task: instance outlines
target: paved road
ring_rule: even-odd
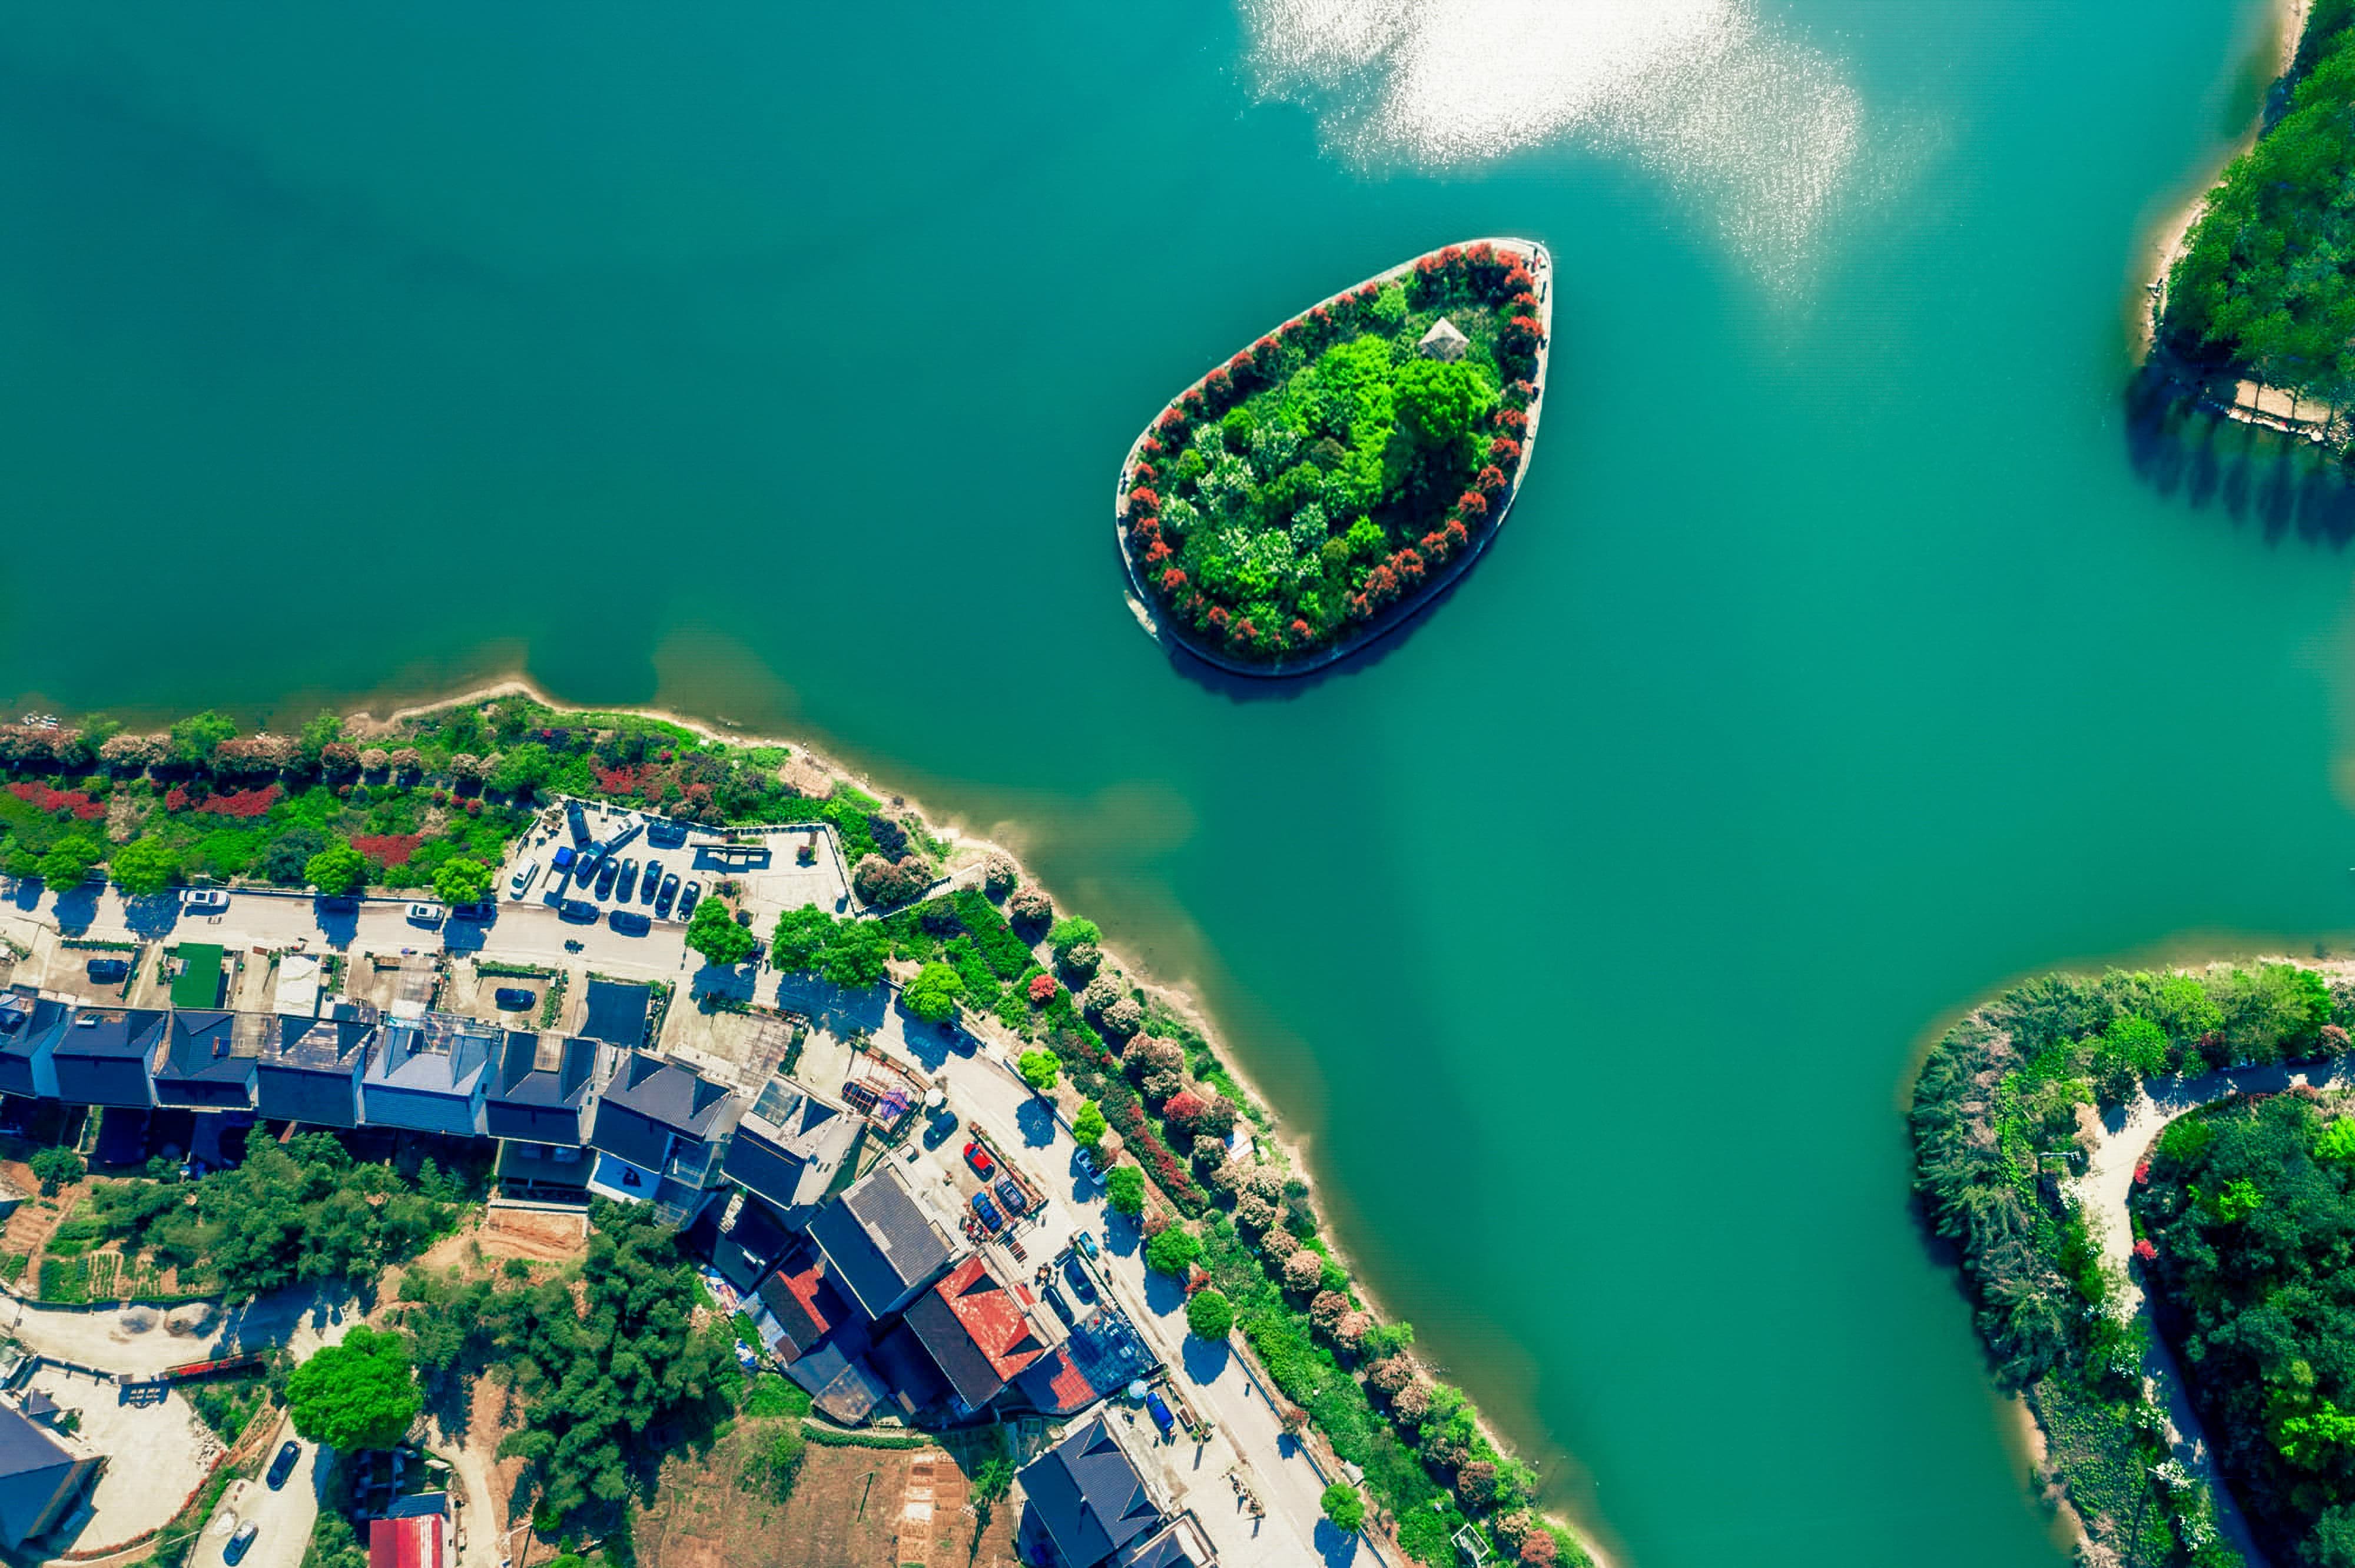
[[[33,1352],[104,1372],[147,1378],[170,1366],[279,1343],[287,1344],[298,1359],[341,1339],[357,1317],[346,1302],[330,1302],[307,1290],[288,1290],[263,1297],[248,1307],[225,1313],[203,1334],[178,1334],[166,1328],[162,1311],[143,1308],[84,1310],[40,1306],[12,1298],[6,1303],[7,1330]]]
[[[2304,1065],[2281,1065],[2222,1071],[2190,1079],[2151,1079],[2138,1088],[2132,1102],[2100,1119],[2087,1171],[2073,1183],[2080,1202],[2091,1223],[2105,1269],[2123,1281],[2116,1300],[2118,1311],[2147,1319],[2147,1301],[2132,1265],[2131,1197],[2134,1171],[2171,1121],[2210,1104],[2238,1094],[2275,1093],[2296,1086],[2323,1086],[2355,1083],[2355,1054]],[[2260,1562],[2244,1520],[2221,1477],[2173,1356],[2154,1330],[2144,1361],[2145,1392],[2166,1414],[2171,1455],[2207,1487],[2216,1503],[2220,1531],[2250,1562]]]
[[[498,902],[493,922],[445,921],[434,927],[409,920],[407,899],[366,899],[356,911],[326,912],[310,896],[245,890],[232,891],[228,910],[215,916],[184,914],[176,897],[128,900],[111,885],[101,890],[94,884],[62,897],[19,887],[5,907],[5,926],[17,939],[32,947],[58,929],[75,937],[111,940],[213,941],[227,947],[394,954],[408,950],[488,955],[504,960],[581,968],[627,978],[675,980],[701,962],[684,948],[684,924],[658,921],[645,937],[624,936],[602,921],[592,927],[569,923],[538,899]],[[567,951],[567,941],[581,943],[579,952]]]
[[[1021,1278],[1079,1229],[1094,1232],[1117,1299],[1180,1382],[1190,1402],[1215,1430],[1209,1443],[1199,1448],[1186,1439],[1161,1447],[1181,1505],[1193,1508],[1209,1531],[1223,1562],[1337,1565],[1357,1559],[1369,1566],[1378,1558],[1321,1520],[1321,1495],[1327,1480],[1292,1439],[1232,1351],[1188,1338],[1183,1315],[1184,1294],[1176,1283],[1146,1268],[1138,1231],[1105,1206],[1101,1187],[1082,1173],[1076,1141],[1012,1071],[1000,1046],[980,1045],[967,1055],[947,1048],[937,1033],[920,1025],[911,1039],[904,1015],[891,1008],[875,1030],[874,1044],[922,1065],[946,1081],[952,1108],[987,1133],[1001,1150],[1020,1160],[1048,1201],[1035,1229],[1023,1233],[1028,1265],[1000,1255],[1010,1275]],[[1236,1471],[1266,1507],[1266,1518],[1254,1521],[1244,1512],[1226,1477]],[[1154,1430],[1141,1423],[1141,1435],[1150,1444]]]
[[[212,1519],[208,1520],[189,1560],[190,1568],[227,1568],[222,1554],[229,1537],[241,1523],[258,1523],[260,1532],[239,1568],[300,1568],[319,1510],[320,1492],[332,1455],[319,1445],[303,1443],[301,1458],[282,1489],[271,1490],[262,1478],[241,1479],[230,1485]],[[265,1451],[264,1468],[284,1441],[295,1440],[290,1423],[282,1421]]]

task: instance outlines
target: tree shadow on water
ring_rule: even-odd
[[[1158,640],[1174,673],[1233,703],[1296,700],[1334,679],[1362,674],[1403,649],[1411,638],[1505,545],[1510,529],[1501,527],[1471,562],[1436,588],[1409,611],[1391,621],[1376,639],[1332,663],[1301,674],[1248,675],[1232,673],[1200,658],[1167,636]]]
[[[2218,511],[2236,527],[2253,522],[2268,546],[2294,536],[2307,544],[2339,550],[2355,536],[2355,472],[2308,440],[2217,414],[2154,366],[2146,366],[2130,380],[2123,395],[2123,438],[2131,468],[2161,496],[2181,499],[2195,511]]]

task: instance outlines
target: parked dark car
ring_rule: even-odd
[[[1176,1424],[1173,1413],[1156,1390],[1147,1390],[1145,1402],[1147,1411],[1165,1440],[1174,1435]]]
[[[624,857],[620,866],[618,881],[614,889],[614,897],[618,902],[626,903],[632,901],[637,882],[638,867],[634,857]]]
[[[608,924],[616,933],[635,937],[646,935],[650,931],[652,921],[645,914],[631,910],[616,908],[608,917]]]
[[[602,860],[597,874],[594,893],[595,896],[602,899],[609,895],[614,888],[620,867],[610,857]]]
[[[1077,1255],[1066,1256],[1064,1264],[1064,1272],[1071,1286],[1074,1294],[1083,1302],[1093,1303],[1098,1298],[1097,1288]]]
[[[501,987],[495,991],[495,1005],[501,1012],[522,1012],[537,1005],[538,998],[528,988]]]
[[[685,845],[688,832],[685,825],[665,819],[648,821],[645,830],[645,836],[649,844],[655,847],[675,848]]]
[[[1023,1191],[1010,1177],[1001,1176],[994,1184],[994,1191],[1005,1208],[1009,1219],[1018,1218],[1028,1209],[1029,1202]]]
[[[271,1465],[266,1477],[267,1486],[273,1490],[282,1489],[300,1459],[301,1450],[299,1443],[289,1441],[283,1445]]]
[[[594,844],[577,853],[570,871],[576,885],[586,887],[594,879],[601,868],[601,856]]]
[[[240,1526],[223,1548],[223,1562],[232,1568],[243,1559],[258,1537],[259,1524],[250,1521]]]
[[[599,918],[599,912],[595,905],[585,900],[568,899],[559,906],[559,918],[575,923],[592,924]]]
[[[644,868],[642,902],[653,903],[658,895],[663,874],[660,861],[650,858]]]
[[[587,826],[584,809],[578,801],[568,801],[565,808],[568,825],[575,845],[586,847],[591,842],[591,836]]]
[[[495,905],[490,901],[485,900],[454,906],[451,912],[451,917],[459,920],[480,923],[488,922],[495,918],[496,911]]]
[[[668,874],[664,878],[660,891],[655,900],[655,908],[658,916],[668,917],[680,890],[680,881],[676,874]]]
[[[128,980],[130,972],[129,961],[121,959],[103,958],[90,959],[85,969],[91,983],[104,985],[120,985]]]
[[[994,1234],[1003,1227],[1004,1222],[996,1208],[986,1193],[977,1192],[972,1195],[970,1202],[974,1212],[987,1231]]]
[[[677,908],[678,918],[685,919],[690,916],[703,892],[698,881],[689,880],[684,885]]]
[[[1067,1328],[1076,1327],[1076,1317],[1070,1304],[1050,1280],[1042,1286],[1041,1293],[1050,1308]]]

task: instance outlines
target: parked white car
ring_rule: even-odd
[[[513,874],[508,885],[510,897],[519,899],[524,896],[540,874],[541,863],[536,860],[524,863]]]
[[[185,912],[197,914],[217,914],[226,910],[229,904],[229,895],[226,890],[215,888],[189,888],[182,891],[181,901]]]
[[[443,921],[445,911],[442,905],[432,902],[414,902],[408,906],[407,917],[410,922],[429,927],[437,927]]]

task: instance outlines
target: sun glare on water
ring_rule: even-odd
[[[1253,72],[1263,96],[1303,103],[1318,116],[1329,146],[1366,168],[1457,168],[1555,142],[1574,141],[1630,157],[1663,180],[1678,201],[1756,272],[1781,285],[1796,281],[1828,210],[1846,184],[1859,141],[1862,102],[1834,60],[1764,24],[1742,0],[1241,0]]]

